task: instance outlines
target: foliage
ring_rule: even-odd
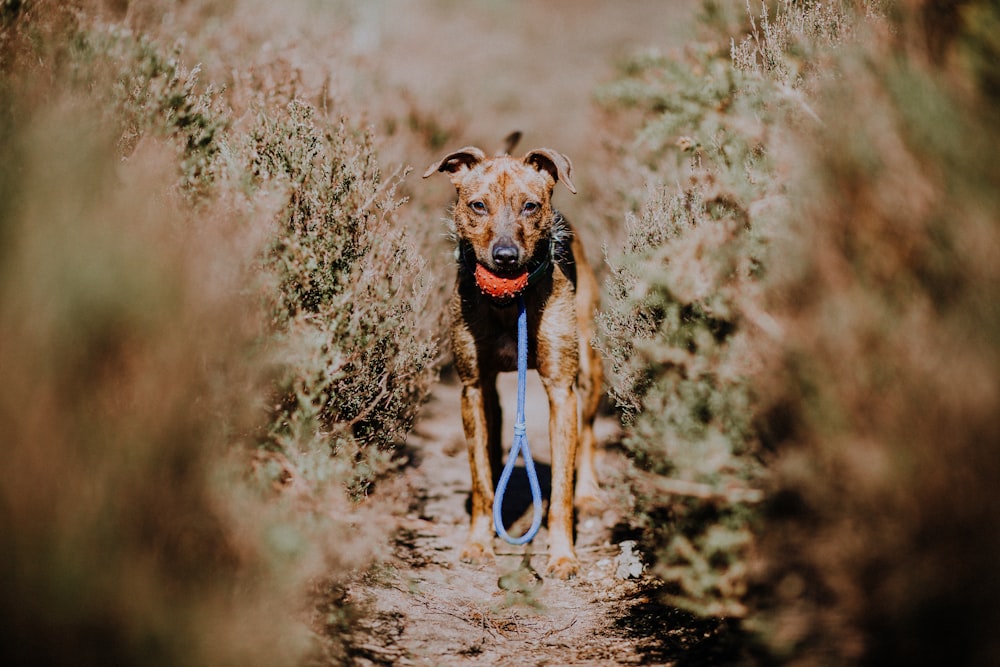
[[[18,156],[19,170],[5,173],[3,189],[14,196],[6,202],[0,300],[1,368],[0,413],[6,439],[0,485],[3,528],[0,532],[0,576],[5,590],[0,616],[8,629],[0,646],[4,664],[274,664],[303,649],[305,638],[289,616],[269,620],[266,601],[275,580],[257,573],[270,565],[264,545],[251,541],[220,482],[235,475],[221,459],[228,448],[246,441],[261,416],[258,374],[253,370],[254,306],[240,289],[254,246],[240,241],[233,218],[179,232],[175,225],[188,209],[170,188],[178,155],[171,146],[149,141],[123,165],[113,150],[113,138],[87,103],[63,98],[54,110],[29,114],[18,108],[4,128],[4,153]],[[261,515],[264,509],[249,495],[237,511]],[[246,484],[236,475],[233,492]]]
[[[266,263],[280,286],[269,304],[271,320],[286,356],[280,383],[285,413],[275,421],[270,438],[285,452],[319,447],[325,441],[347,466],[354,494],[361,494],[386,467],[385,457],[406,433],[432,377],[436,348],[417,316],[426,301],[430,283],[422,261],[407,244],[401,229],[393,224],[395,180],[382,183],[369,134],[354,137],[343,123],[325,134],[317,125],[314,109],[293,99],[278,118],[262,113],[248,137],[249,171],[257,182],[283,183],[289,200],[280,216],[280,231],[275,237]]]
[[[425,315],[428,277],[396,219],[395,177],[383,181],[371,137],[292,94],[234,73],[227,86],[200,83],[199,68],[185,65],[186,45],[163,49],[156,35],[131,31],[90,6],[40,2],[3,8],[0,142],[7,158],[0,170],[0,274],[0,420],[7,436],[0,486],[0,578],[6,587],[0,617],[10,631],[0,643],[4,664],[299,664],[306,659],[340,661],[352,610],[339,588],[372,559],[385,530],[361,497],[387,469],[434,375],[436,321]]]
[[[996,96],[985,61],[965,56],[996,44],[978,31],[982,21],[998,19],[995,6],[970,2],[961,13],[941,16],[931,4],[898,13],[888,31],[876,30],[836,59],[838,75],[816,89],[816,110],[824,122],[798,135],[797,174],[789,187],[790,208],[780,222],[787,231],[776,253],[793,259],[772,270],[766,300],[785,335],[767,358],[762,422],[778,455],[773,466],[773,498],[761,547],[766,564],[760,621],[777,653],[801,664],[991,664],[1000,659],[1000,646],[990,628],[996,625],[998,588],[996,523],[997,431],[1000,323],[994,297],[998,286],[997,167],[990,147],[997,143]],[[932,32],[951,23],[955,30],[945,37]]]
[[[761,467],[753,418],[754,397],[748,380],[756,360],[748,346],[748,330],[770,323],[756,302],[766,251],[763,212],[776,187],[767,148],[769,123],[781,110],[762,103],[767,81],[734,68],[726,44],[721,42],[692,45],[680,58],[647,53],[623,65],[621,77],[600,93],[605,105],[639,106],[644,121],[628,150],[641,158],[632,180],[650,182],[640,216],[626,216],[627,240],[621,257],[611,259],[605,310],[600,314],[601,346],[612,368],[610,392],[624,412],[629,428],[625,443],[647,476],[637,489],[641,513],[638,521],[657,560],[653,571],[669,583],[670,602],[705,615],[745,616],[748,567],[755,505],[759,502]]]
[[[669,58],[645,55],[627,65],[602,98],[616,110],[638,105],[642,124],[624,150],[641,158],[624,166],[627,184],[651,183],[620,258],[613,258],[601,342],[612,367],[612,392],[630,422],[626,444],[647,474],[638,476],[640,523],[674,602],[700,613],[741,615],[775,660],[797,664],[991,664],[1000,654],[989,628],[996,623],[995,524],[997,373],[997,175],[989,147],[996,145],[995,36],[983,26],[997,25],[996,9],[986,2],[896,7],[786,2],[748,15],[747,33],[730,41],[729,53],[704,40]],[[714,26],[715,39],[731,38],[729,27]]]

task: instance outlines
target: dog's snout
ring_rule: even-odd
[[[517,264],[519,256],[518,249],[511,239],[500,239],[495,243],[492,254],[493,259],[498,268],[512,268]]]

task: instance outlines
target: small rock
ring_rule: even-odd
[[[636,544],[635,540],[626,540],[619,544],[621,551],[619,555],[615,557],[616,571],[616,576],[623,580],[640,577],[644,569],[644,565],[642,561],[641,556],[638,552],[634,551]]]

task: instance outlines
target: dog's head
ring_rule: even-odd
[[[479,148],[467,147],[448,155],[428,168],[423,178],[438,172],[447,172],[459,195],[454,212],[455,231],[460,241],[466,241],[474,249],[477,262],[498,275],[515,275],[524,272],[529,261],[539,253],[541,244],[548,244],[553,231],[554,216],[550,199],[556,182],[561,181],[572,193],[576,191],[571,179],[572,164],[566,156],[547,148],[532,150],[520,159],[505,155],[489,157]]]

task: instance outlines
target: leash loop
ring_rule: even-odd
[[[517,345],[518,375],[517,407],[514,431],[514,440],[506,463],[499,480],[495,493],[493,508],[494,527],[498,535],[510,544],[519,545],[530,542],[536,535],[540,527],[543,514],[541,489],[528,443],[525,421],[525,403],[528,347],[527,340],[527,320],[525,303],[523,296],[518,296],[518,319],[517,323],[518,333]],[[519,453],[523,456],[533,500],[533,517],[531,526],[524,535],[514,538],[508,534],[503,524],[502,513],[503,499]]]

